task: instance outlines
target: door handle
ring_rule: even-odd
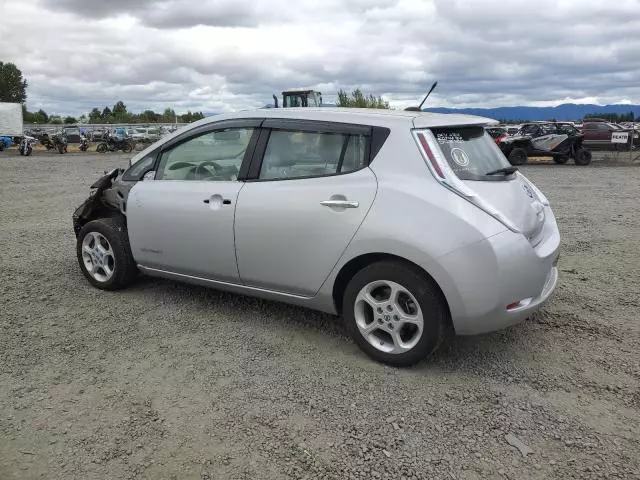
[[[358,208],[360,203],[356,201],[340,200],[326,200],[320,202],[321,205],[329,207],[346,208]]]
[[[213,195],[209,198],[203,199],[203,203],[210,205],[218,205],[220,204],[225,205],[229,205],[232,203],[230,199],[224,199],[219,195]]]

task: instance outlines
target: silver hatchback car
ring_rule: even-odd
[[[437,348],[447,327],[462,335],[483,333],[518,323],[538,309],[555,288],[560,237],[554,216],[545,196],[508,162],[483,127],[493,121],[479,117],[418,112],[317,108],[248,111],[209,117],[176,132],[135,156],[127,170],[114,170],[93,184],[94,192],[73,214],[79,265],[87,280],[100,289],[115,290],[132,283],[138,272],[286,302],[343,316],[353,340],[374,360],[397,366],[412,365]]]

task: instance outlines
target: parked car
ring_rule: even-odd
[[[399,366],[414,364],[438,347],[447,327],[462,335],[484,333],[519,323],[539,308],[553,292],[558,277],[557,262],[560,237],[553,212],[546,197],[506,159],[483,128],[490,119],[463,115],[443,115],[420,112],[323,108],[319,109],[267,109],[215,116],[174,133],[133,157],[129,168],[113,170],[93,184],[93,194],[72,214],[80,269],[91,284],[102,290],[117,290],[134,282],[137,272],[295,304],[343,316],[347,328],[359,347],[377,361]]]
[[[80,143],[81,141],[81,133],[79,128],[77,127],[64,127],[62,130],[67,139],[68,143]]]
[[[89,139],[92,143],[93,142],[103,141],[105,137],[106,131],[104,130],[92,130],[89,134]]]
[[[633,142],[635,146],[640,145],[640,139],[637,131],[631,129],[627,129],[611,123],[602,121],[585,121],[583,125],[582,132],[584,136],[584,144],[590,148],[594,149],[609,150],[628,150],[630,142]],[[612,143],[612,134],[616,132],[628,132],[629,143]]]
[[[13,144],[13,138],[9,136],[0,136],[0,151],[1,151],[12,146]]]
[[[148,141],[147,133],[147,129],[143,128],[129,128],[131,129],[127,129],[127,136],[133,140],[137,142],[144,143]]]

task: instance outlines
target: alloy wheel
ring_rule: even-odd
[[[85,236],[82,243],[82,256],[84,265],[88,273],[96,280],[100,282],[106,282],[113,276],[115,268],[115,258],[113,250],[108,240],[101,234],[97,232],[88,232]]]
[[[398,354],[409,351],[420,341],[424,328],[423,314],[419,304],[411,292],[398,283],[386,280],[379,280],[367,284],[359,291],[354,304],[354,313],[356,324],[362,336],[375,348],[385,353]]]

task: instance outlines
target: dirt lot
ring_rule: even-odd
[[[417,479],[640,478],[640,256],[637,249],[640,238],[640,168],[596,163],[589,167],[544,165],[521,168],[550,196],[563,237],[559,288],[542,313],[514,328],[482,337],[455,338],[431,360],[411,369],[399,370],[372,363],[346,336],[340,320],[325,314],[166,281],[142,279],[125,292],[107,293],[91,288],[76,264],[70,213],[88,194],[88,186],[106,168],[126,164],[126,156],[36,154],[26,159],[3,151],[0,160],[0,479],[115,479],[138,478],[161,479]],[[508,433],[522,442],[522,452],[507,441]]]

